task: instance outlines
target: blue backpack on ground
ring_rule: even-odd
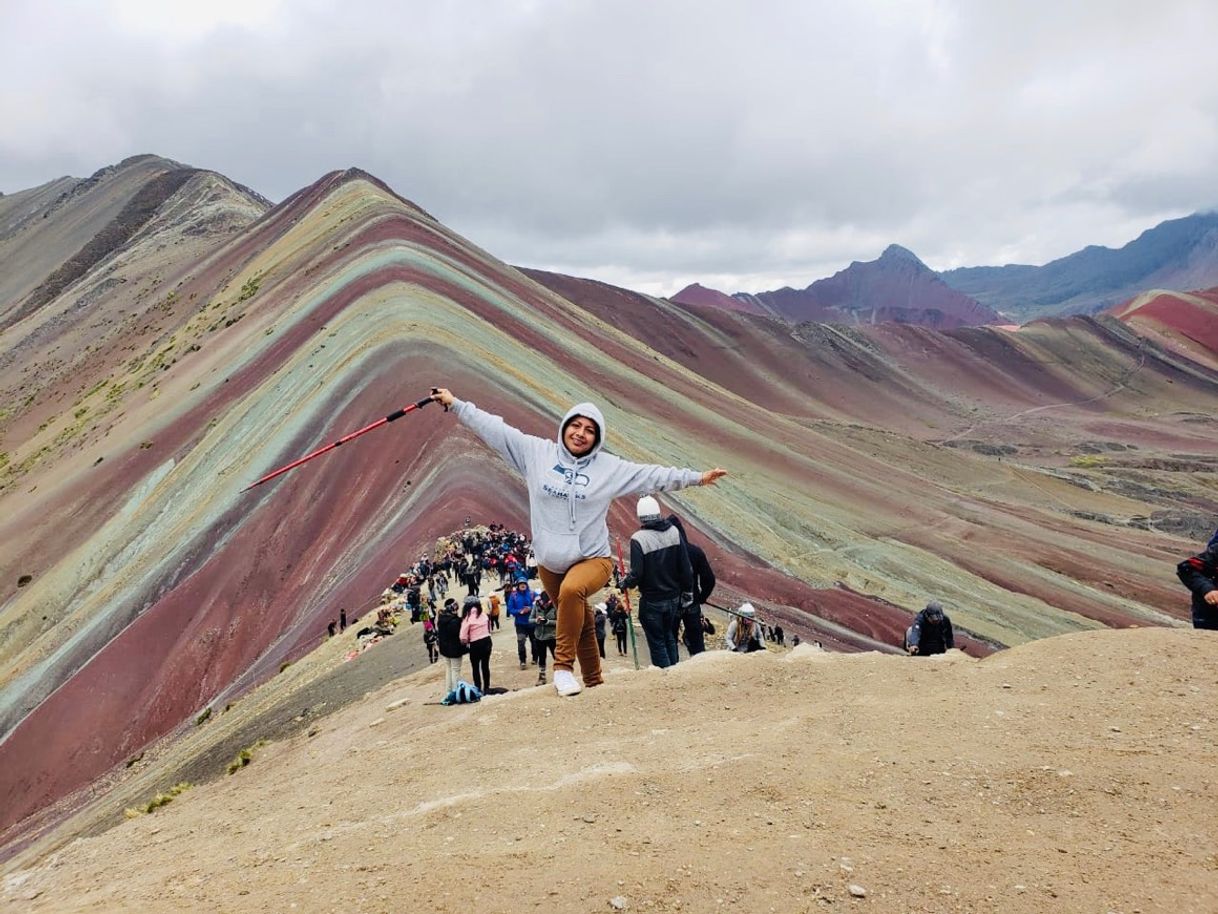
[[[462,680],[440,701],[441,705],[449,705],[471,703],[480,701],[483,693],[476,687]]]

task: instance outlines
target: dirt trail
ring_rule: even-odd
[[[490,697],[475,706],[437,707],[441,669],[432,665],[321,721],[318,733],[267,746],[237,775],[193,789],[160,811],[73,845],[4,881],[5,910],[36,912],[116,911],[575,912],[649,911],[1134,912],[1218,911],[1217,635],[1150,629],[1091,632],[1040,641],[978,661],[956,653],[922,660],[875,654],[823,654],[804,646],[788,654],[706,654],[667,671],[633,669],[610,649],[606,684],[571,699],[559,699],[548,685]],[[496,634],[493,678],[507,687],[528,686],[537,674],[515,668],[514,640],[509,629]]]

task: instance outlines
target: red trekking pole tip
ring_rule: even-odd
[[[433,401],[431,395],[404,407],[364,427],[310,453],[264,476],[247,486],[242,492],[246,492],[255,487],[273,479],[338,447],[373,430],[396,420],[409,413],[420,409]],[[433,387],[433,394],[437,391]]]

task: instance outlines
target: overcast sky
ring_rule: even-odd
[[[589,276],[647,292],[669,295],[693,280],[731,292],[804,285],[900,242],[935,269],[1010,262],[1042,263],[1091,243],[1119,246],[1160,221],[1218,205],[1218,3],[1213,0],[1106,0],[1102,2],[969,0],[749,0],[426,0],[198,0],[0,0],[0,191],[12,192],[67,174],[82,177],[134,153],[152,152],[223,173],[277,201],[336,167],[361,166],[506,262]]]

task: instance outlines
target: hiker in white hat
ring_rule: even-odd
[[[739,607],[728,627],[725,637],[725,646],[730,651],[745,653],[764,650],[764,638],[762,627],[756,619],[756,611],[752,603],[746,602]]]
[[[640,590],[639,621],[643,628],[653,665],[664,669],[678,662],[677,630],[680,618],[683,598],[692,604],[693,570],[679,528],[662,516],[657,500],[649,495],[638,500],[637,513],[641,527],[630,538],[630,570],[620,585],[622,590],[635,586]]]

